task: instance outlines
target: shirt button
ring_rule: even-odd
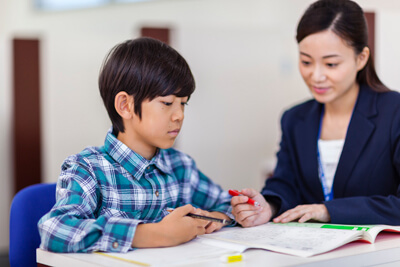
[[[119,246],[118,242],[113,242],[112,247],[115,249],[117,249]]]
[[[159,191],[155,191],[156,198],[157,197],[159,196]]]

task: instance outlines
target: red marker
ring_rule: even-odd
[[[240,192],[236,190],[230,190],[228,191],[231,196],[241,196],[244,195]],[[247,203],[255,206],[260,206],[260,204],[256,201],[250,198],[249,197]]]

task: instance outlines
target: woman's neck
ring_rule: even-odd
[[[325,115],[327,115],[333,117],[344,117],[351,116],[358,97],[359,91],[359,86],[358,84],[354,84],[354,88],[351,89],[343,95],[334,101],[325,104]]]
[[[347,95],[335,101],[325,104],[325,110],[321,127],[322,127],[320,139],[325,140],[332,140],[345,139],[347,132],[348,127],[351,119],[354,107],[356,103],[359,91],[359,87],[358,86],[349,91]]]

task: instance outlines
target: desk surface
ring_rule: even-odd
[[[399,234],[385,232],[379,234],[374,244],[370,244],[362,242],[354,242],[343,246],[330,252],[308,258],[304,258],[277,253],[260,249],[251,249],[244,252],[245,260],[239,263],[223,264],[216,257],[185,266],[193,266],[197,267],[206,266],[227,266],[231,267],[258,266],[302,266],[306,267],[329,266],[347,266],[351,267],[364,266],[374,266],[389,267],[400,266],[400,238]],[[65,267],[99,267],[97,266],[111,267],[115,266],[122,267],[126,267],[141,266],[131,263],[129,263],[116,259],[109,258],[98,254],[83,254],[75,253],[65,254],[48,252],[37,248],[37,262],[48,266]]]

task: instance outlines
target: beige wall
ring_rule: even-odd
[[[56,182],[60,165],[66,156],[81,151],[85,146],[102,144],[110,123],[98,94],[97,83],[98,72],[104,56],[113,45],[128,38],[137,37],[141,26],[167,26],[173,29],[172,44],[187,60],[196,78],[197,88],[187,109],[184,128],[177,142],[177,147],[194,157],[200,169],[227,189],[249,187],[261,188],[264,171],[273,163],[279,140],[279,117],[284,109],[310,96],[297,71],[297,47],[294,39],[296,23],[310,1],[306,0],[168,0],[117,5],[85,10],[62,12],[40,12],[33,10],[29,0],[5,0],[0,2],[0,95],[0,165],[2,185],[0,189],[0,214],[8,214],[11,195],[10,127],[11,119],[11,40],[15,37],[33,37],[41,39],[42,81],[42,111],[44,182]],[[393,88],[400,88],[400,79],[398,63],[400,59],[399,46],[400,5],[395,1],[364,0],[358,2],[368,10],[377,11],[377,41],[376,50],[378,71],[385,82]],[[0,250],[8,249],[8,216],[0,216]]]

